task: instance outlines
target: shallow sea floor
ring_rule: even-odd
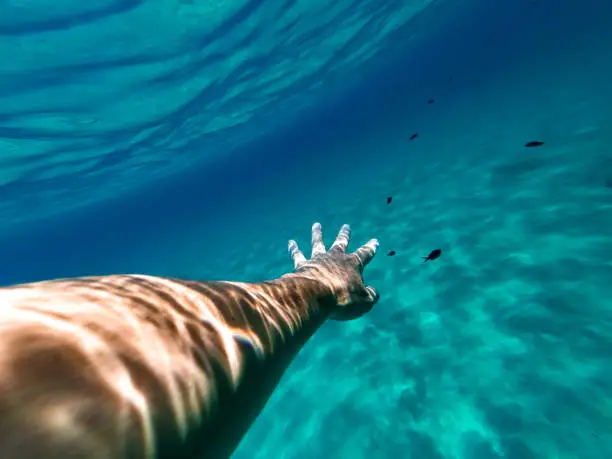
[[[579,160],[567,148],[543,148],[523,159],[447,167],[432,164],[415,177],[411,174],[359,195],[352,202],[321,217],[329,242],[342,221],[354,222],[354,247],[373,235],[381,239],[381,250],[366,272],[366,280],[381,291],[381,302],[368,316],[351,323],[328,323],[303,351],[235,457],[328,457],[351,458],[391,457],[422,458],[599,458],[612,448],[612,394],[610,369],[612,312],[608,303],[612,293],[612,236],[612,191],[600,177],[602,168],[611,168],[610,160],[596,154]],[[254,245],[250,256],[236,257],[234,269],[249,277],[271,277],[289,268],[282,240],[278,244]],[[422,266],[419,259],[434,248],[442,248],[442,258]],[[303,246],[308,243],[309,224],[305,222],[294,231]],[[390,206],[384,202],[390,185],[399,191]],[[389,249],[398,252],[393,258],[385,255]],[[456,182],[457,173],[464,177],[462,185]],[[278,252],[276,259],[261,256]]]
[[[547,86],[535,78],[499,82],[473,92],[471,102],[446,109],[444,117],[422,114],[419,138],[409,141],[414,119],[378,132],[384,153],[366,152],[347,163],[347,171],[356,172],[351,185],[345,182],[339,188],[319,183],[305,204],[291,209],[289,198],[276,197],[274,210],[258,218],[259,232],[250,234],[213,270],[249,279],[275,277],[291,267],[285,252],[286,237],[296,237],[303,247],[308,245],[310,223],[321,220],[328,243],[344,221],[354,225],[353,248],[373,236],[381,240],[380,252],[366,271],[366,281],[381,291],[381,302],[368,316],[351,323],[328,323],[312,340],[296,360],[264,412],[234,456],[238,458],[419,458],[600,459],[612,451],[612,308],[612,157],[608,151],[612,135],[606,124],[604,80],[573,91],[568,74]],[[444,250],[441,259],[421,266],[420,258],[436,247]],[[535,139],[546,143],[539,148],[524,148],[524,144]],[[362,141],[362,148],[372,150],[371,144]],[[367,161],[377,161],[369,170]],[[389,249],[398,253],[388,258]]]

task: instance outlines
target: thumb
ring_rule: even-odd
[[[374,288],[370,286],[366,286],[365,289],[369,299],[373,304],[377,303],[380,298],[379,294]]]

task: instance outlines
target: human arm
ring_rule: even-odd
[[[373,289],[365,287],[360,273],[375,253],[377,242],[371,241],[353,254],[345,254],[350,229],[344,226],[328,253],[323,250],[320,225],[313,225],[313,257],[307,261],[294,242],[288,245],[297,270],[276,280],[257,283],[191,281],[140,275],[109,276],[46,281],[0,289],[0,458],[5,459],[217,459],[229,457],[263,407],[285,371],[304,344],[328,318],[345,320],[365,314],[379,298]]]

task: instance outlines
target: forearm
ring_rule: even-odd
[[[289,276],[275,281],[254,284],[180,281],[146,276],[109,276],[98,278],[70,279],[0,289],[2,329],[0,339],[3,349],[0,371],[0,384],[4,389],[0,408],[6,415],[0,436],[18,438],[50,459],[59,459],[79,451],[74,457],[163,459],[228,458],[262,408],[293,358],[328,316],[328,305],[334,302],[329,292],[318,282]],[[27,459],[42,455],[0,444],[0,456],[4,459]],[[68,418],[60,423],[55,417],[47,417],[50,409]]]
[[[235,316],[230,321],[240,329],[255,331],[255,340],[239,339],[240,354],[243,364],[240,378],[234,390],[219,390],[218,408],[208,420],[210,424],[207,434],[210,439],[206,441],[206,453],[203,457],[214,459],[229,457],[263,408],[291,362],[314,333],[329,316],[329,303],[334,301],[330,292],[316,282],[289,276],[274,281],[252,284],[228,284],[257,298],[254,302],[237,301],[242,311],[246,310],[251,319],[244,322],[237,321]],[[213,283],[205,283],[203,287],[217,289],[228,287]],[[235,293],[223,297],[236,299],[241,296]],[[226,310],[231,310],[232,306],[227,305]]]

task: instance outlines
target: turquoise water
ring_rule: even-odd
[[[366,272],[366,281],[381,292],[381,301],[369,315],[352,323],[327,323],[303,350],[235,455],[236,459],[257,458],[602,459],[612,452],[612,235],[612,5],[603,1],[430,2],[422,1],[237,1],[63,2],[51,13],[33,1],[0,4],[0,53],[6,65],[0,70],[0,282],[4,284],[60,276],[117,272],[142,272],[208,279],[257,280],[279,276],[291,268],[285,242],[292,237],[307,245],[311,223],[321,221],[328,241],[345,221],[352,225],[354,246],[374,236],[381,240],[381,250]],[[439,246],[444,252],[440,259],[422,266],[420,258]],[[525,142],[545,141],[542,147],[524,148]]]

